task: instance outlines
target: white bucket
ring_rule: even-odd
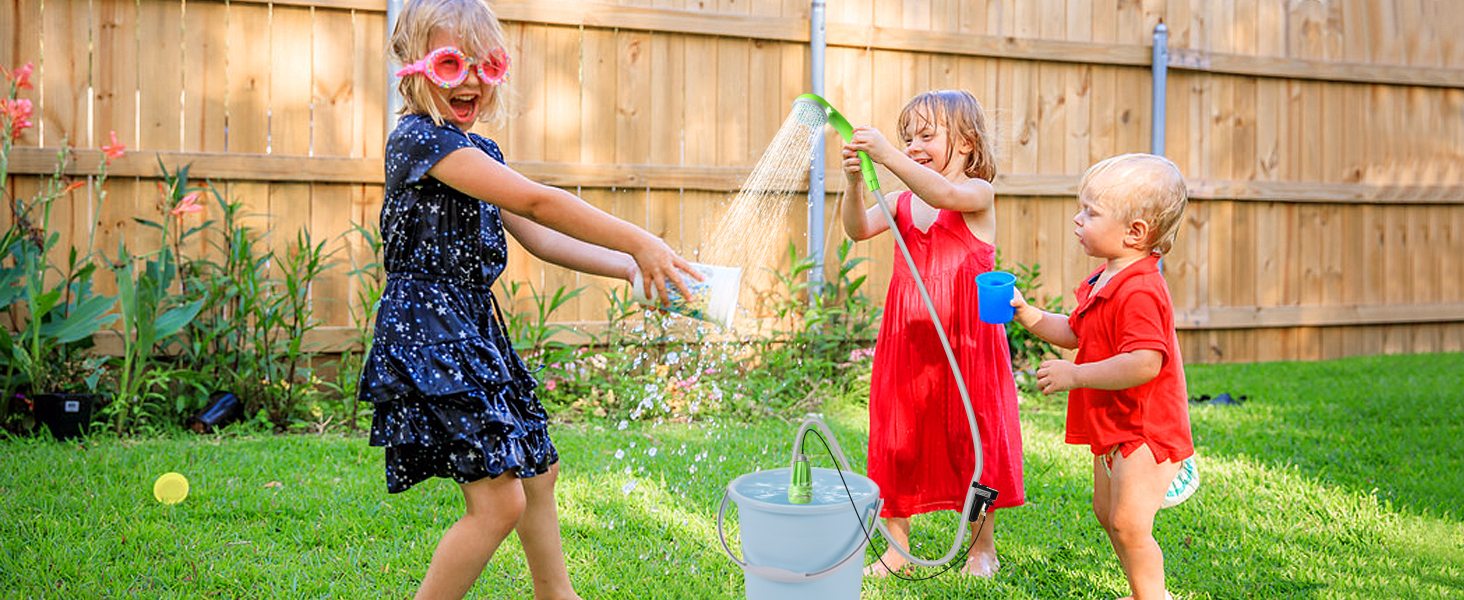
[[[728,485],[718,517],[718,535],[728,555],[744,569],[747,598],[753,600],[858,599],[862,580],[863,556],[881,505],[878,486],[865,476],[847,471],[841,472],[831,469],[813,468],[812,503],[795,505],[788,502],[787,493],[791,472],[790,467],[742,475]],[[745,560],[736,558],[723,535],[723,522],[729,498],[737,504],[741,527],[741,542]]]
[[[639,273],[634,278],[632,285],[632,299],[637,302],[687,316],[716,323],[725,328],[731,328],[740,290],[741,268],[693,263],[693,267],[705,276],[705,281],[697,281],[688,277],[682,279],[693,296],[684,299],[674,284],[666,283],[671,298],[668,304],[661,304],[649,294]]]

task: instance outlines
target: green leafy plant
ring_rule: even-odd
[[[362,264],[353,254],[350,258],[353,268],[348,274],[357,281],[356,303],[348,307],[357,345],[361,350],[350,348],[343,351],[335,363],[334,379],[321,385],[333,393],[334,399],[322,396],[320,404],[337,407],[336,412],[348,428],[354,431],[361,428],[364,418],[358,398],[359,380],[373,343],[373,331],[378,305],[385,286],[385,273],[380,262],[383,241],[376,225],[366,226],[354,224],[352,230],[343,235],[357,235],[370,251],[371,259]]]
[[[265,291],[259,276],[268,268],[270,255],[258,251],[260,234],[246,224],[243,202],[227,198],[210,182],[205,187],[218,211],[218,218],[205,221],[201,227],[208,232],[207,241],[210,252],[200,255],[180,255],[183,287],[201,295],[205,303],[198,316],[187,324],[178,357],[180,364],[211,379],[216,389],[228,389],[243,398],[255,398],[252,409],[259,410],[255,385],[244,386],[240,383],[259,382],[261,354],[252,350],[252,329],[259,324],[253,313],[263,300],[257,295]]]
[[[1036,393],[1035,372],[1042,361],[1059,356],[1056,348],[1016,322],[1006,324],[1006,331],[1016,377],[1020,388],[1027,393]],[[994,270],[1011,272],[1016,277],[1015,286],[1030,304],[1048,312],[1060,312],[1062,298],[1038,295],[1042,271],[1039,263],[1030,264],[1016,263],[1010,266],[1004,265],[999,250],[996,256]]]
[[[95,235],[95,222],[88,232],[88,247],[83,254],[74,245],[67,250],[67,262],[58,268],[50,259],[59,251],[60,233],[51,230],[52,206],[57,200],[86,186],[86,180],[73,181],[64,175],[71,152],[64,142],[57,156],[57,167],[36,194],[26,199],[9,187],[9,158],[14,140],[31,126],[32,103],[19,97],[21,89],[30,89],[29,76],[32,68],[29,63],[13,71],[0,68],[9,83],[5,97],[0,100],[0,192],[9,207],[10,223],[0,238],[0,307],[9,318],[8,327],[0,327],[0,371],[5,377],[0,389],[0,426],[9,423],[11,400],[21,389],[36,393],[95,391],[104,369],[104,359],[89,352],[94,334],[117,318],[110,314],[115,300],[92,290],[92,278],[97,268],[90,245]],[[97,204],[105,197],[106,166],[124,152],[113,133],[113,145],[105,147],[95,184]]]
[[[264,362],[264,401],[270,420],[278,426],[286,426],[298,413],[303,401],[316,381],[311,363],[317,352],[305,346],[305,335],[319,326],[309,294],[310,284],[330,267],[328,260],[333,252],[326,252],[326,241],[314,242],[308,229],[302,228],[280,263],[282,277],[272,285],[273,293],[259,307],[260,326],[255,329],[255,348],[269,348],[269,359]]]
[[[11,319],[10,327],[0,327],[0,363],[5,367],[7,398],[18,389],[28,389],[32,393],[79,391],[84,382],[86,391],[94,391],[102,371],[102,358],[86,354],[96,332],[117,319],[116,314],[109,314],[115,303],[114,298],[94,293],[91,280],[97,265],[72,247],[63,269],[51,265],[47,256],[59,243],[59,233],[48,232],[50,204],[56,195],[45,194],[38,201],[44,213],[40,226],[29,232],[22,230],[28,222],[24,208],[16,213],[21,217],[0,238],[8,259],[0,269],[0,309],[6,310]],[[54,273],[54,285],[47,285],[47,278]],[[44,235],[45,241],[37,245],[35,238]]]
[[[502,281],[508,306],[517,306],[520,293],[526,290],[531,312],[523,313],[508,311],[504,316],[514,348],[531,367],[538,366],[545,370],[539,376],[546,381],[561,379],[577,348],[553,337],[560,333],[571,331],[569,327],[549,321],[553,312],[581,294],[585,287],[570,289],[561,286],[551,292],[538,290],[531,282]],[[558,383],[546,387],[558,387]]]
[[[180,331],[202,309],[203,299],[184,301],[182,297],[169,292],[176,278],[177,265],[171,248],[163,247],[154,252],[138,256],[133,256],[124,243],[119,243],[118,259],[114,268],[122,320],[123,356],[119,371],[117,396],[108,411],[115,431],[120,434],[126,431],[130,420],[147,402],[143,394],[149,387],[148,372],[158,345]]]

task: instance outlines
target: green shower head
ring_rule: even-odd
[[[851,141],[853,127],[847,119],[820,96],[811,93],[801,95],[794,100],[794,113],[800,115],[800,119],[811,126],[822,126],[822,122],[816,124],[812,123],[809,115],[813,112],[804,108],[817,104],[826,117],[826,122],[836,130],[845,142]],[[860,151],[861,171],[865,182],[871,191],[877,192],[881,188],[871,160],[865,152]]]
[[[810,465],[806,456],[799,454],[793,462],[788,491],[788,500],[790,504],[809,504],[811,500],[812,477]]]

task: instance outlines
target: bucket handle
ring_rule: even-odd
[[[871,540],[866,534],[850,554],[836,564],[823,570],[811,573],[796,572],[776,567],[752,565],[738,558],[730,549],[724,531],[724,518],[728,507],[729,493],[725,490],[717,520],[717,530],[721,544],[726,554],[746,572],[767,580],[785,583],[807,583],[827,577],[839,571],[853,561],[862,559],[863,553]],[[864,519],[876,519],[885,501],[881,497],[872,505],[868,515],[860,519],[862,528]],[[863,528],[867,531],[871,528]]]

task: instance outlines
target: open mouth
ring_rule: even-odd
[[[464,94],[466,95],[455,95],[449,99],[449,105],[456,121],[461,122],[471,121],[476,115],[478,104],[478,95]]]

